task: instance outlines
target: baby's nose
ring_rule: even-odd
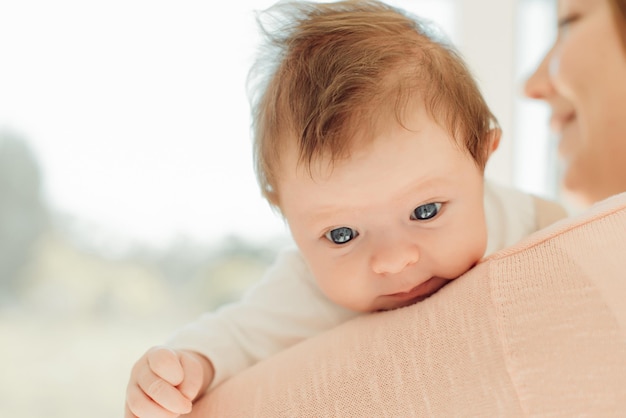
[[[374,272],[378,274],[393,274],[401,272],[406,268],[418,262],[420,257],[418,247],[414,243],[406,242],[401,243],[382,245],[375,250],[371,257],[371,267]]]

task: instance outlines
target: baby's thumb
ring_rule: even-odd
[[[198,360],[188,353],[183,352],[179,354],[179,360],[183,370],[184,377],[182,382],[177,386],[180,392],[187,398],[192,401],[196,398],[201,388],[203,381],[203,369],[201,364]]]
[[[157,376],[174,386],[176,386],[184,379],[184,371],[180,362],[176,351],[167,347],[153,347],[148,353],[147,359],[150,368]]]

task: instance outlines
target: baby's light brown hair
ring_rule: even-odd
[[[421,100],[430,116],[453,136],[459,145],[468,151],[480,169],[484,169],[489,154],[490,130],[497,127],[497,121],[486,104],[472,76],[457,52],[434,30],[427,23],[400,10],[376,1],[351,0],[333,3],[282,2],[260,14],[258,20],[266,39],[266,54],[260,56],[250,73],[253,125],[255,169],[262,192],[271,205],[280,208],[280,196],[277,184],[282,152],[296,140],[300,163],[310,169],[312,164],[322,160],[331,164],[349,156],[352,149],[362,144],[354,139],[371,140],[382,122],[394,117],[401,124],[403,114],[414,99]]]

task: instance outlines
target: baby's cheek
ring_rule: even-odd
[[[468,234],[464,240],[454,249],[454,251],[448,254],[446,266],[442,267],[445,269],[450,269],[447,278],[456,278],[472,268],[485,254],[487,243],[486,226],[484,230],[477,228],[472,234]]]
[[[358,280],[355,273],[346,271],[335,265],[328,265],[323,269],[319,269],[316,278],[319,288],[326,297],[335,303],[343,307],[354,310],[359,310],[360,303],[363,286],[359,285]]]
[[[327,268],[320,271],[319,278],[317,281],[320,288],[325,295],[330,299],[338,303],[344,299],[344,285],[345,279],[344,275],[337,271],[335,271],[331,268]]]

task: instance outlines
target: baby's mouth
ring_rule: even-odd
[[[409,306],[422,301],[431,296],[452,280],[438,277],[431,277],[431,278],[412,288],[410,290],[382,295],[381,307],[376,311],[385,311]]]
[[[402,300],[413,300],[413,302],[417,302],[422,300],[432,295],[433,294],[446,284],[449,280],[437,277],[433,277],[422,283],[407,291],[390,294],[385,296]]]

